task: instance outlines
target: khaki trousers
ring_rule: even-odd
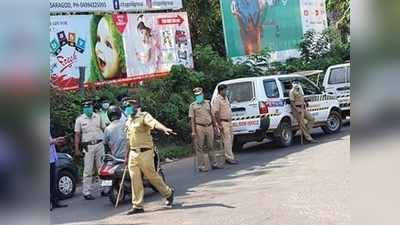
[[[234,160],[234,156],[232,150],[233,139],[232,126],[231,122],[227,122],[223,121],[221,123],[223,128],[222,135],[223,142],[224,146],[225,154],[225,158],[229,160]]]
[[[306,140],[311,140],[313,139],[310,134],[310,130],[311,130],[315,121],[314,117],[312,116],[310,112],[309,112],[304,109],[299,109],[299,107],[296,111],[295,109],[292,110],[295,117],[298,122],[299,128]],[[307,122],[306,124],[304,120],[308,121]]]
[[[143,208],[144,198],[144,189],[142,177],[142,172],[146,176],[150,183],[160,192],[165,199],[170,196],[172,192],[171,188],[165,184],[160,175],[156,172],[154,162],[154,151],[150,150],[143,152],[137,152],[130,150],[129,157],[129,162],[128,166],[131,179],[132,193],[132,202],[133,208]]]
[[[196,125],[196,130],[197,136],[195,140],[196,148],[196,152],[198,163],[199,168],[207,168],[208,163],[206,162],[209,159],[211,163],[211,165],[216,165],[215,151],[214,144],[214,133],[213,126],[203,127],[205,126]],[[204,147],[205,141],[209,152],[208,153],[208,159],[207,158],[205,154]]]
[[[95,145],[88,145],[88,152],[85,152],[84,159],[83,183],[83,195],[87,195],[91,194],[93,183],[93,176],[95,171],[94,170],[95,168],[98,172],[102,166],[102,162],[101,158],[104,154],[104,146],[102,142]]]

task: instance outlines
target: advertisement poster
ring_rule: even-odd
[[[50,19],[50,69],[51,81],[56,85],[62,87],[75,87],[79,85],[79,66],[86,66],[85,74],[90,74],[90,67],[86,67],[90,64],[92,52],[90,40],[90,28],[91,16],[87,15],[78,15],[76,16],[51,16]]]
[[[124,34],[125,48],[129,57],[127,61],[127,70],[128,74],[136,75],[147,74],[154,74],[168,72],[173,64],[182,64],[189,68],[193,65],[189,30],[187,22],[187,15],[182,13],[162,13],[160,14],[132,14],[128,15],[128,23]]]
[[[154,10],[177,9],[182,9],[182,0],[49,0],[50,8],[50,13],[71,12],[104,12],[127,11],[149,11]]]
[[[303,26],[303,30],[305,31],[313,29],[318,32],[322,32],[327,26],[327,17],[326,12],[325,1],[323,0],[301,0],[302,22]]]
[[[117,14],[50,16],[50,72],[52,84],[64,90],[71,90],[79,88],[79,66],[85,66],[85,75],[82,79],[86,86],[90,84],[99,85],[107,83],[130,83],[153,78],[166,76],[173,65],[181,64],[189,68],[193,67],[192,52],[188,22],[186,13],[181,12],[177,13],[137,14]]]
[[[243,56],[255,54],[266,48],[272,51],[272,61],[280,61],[292,57],[299,57],[298,46],[304,34],[307,30],[317,28],[318,32],[321,29],[313,25],[305,26],[303,16],[304,5],[306,1],[296,0],[221,0],[221,7],[222,13],[226,47],[228,56],[234,59],[239,59]],[[321,2],[321,0],[313,1],[309,0],[306,2]],[[308,20],[311,25],[311,20]]]

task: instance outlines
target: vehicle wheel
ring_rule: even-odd
[[[165,175],[164,174],[162,170],[160,169],[159,173],[163,181],[166,183]],[[150,184],[151,189],[155,192],[159,192],[158,191],[154,186]]]
[[[336,133],[340,131],[342,126],[342,122],[340,113],[336,112],[337,111],[332,111],[329,115],[325,125],[321,127],[323,131],[327,134],[331,134]]]
[[[275,140],[279,146],[284,147],[290,146],[292,144],[293,138],[293,133],[290,122],[286,120],[285,120],[281,122],[275,134]]]
[[[112,187],[109,195],[109,199],[113,205],[115,205],[118,195],[120,180],[116,181],[113,181],[113,183],[115,182]],[[125,199],[126,195],[124,190],[122,190],[120,195],[119,202],[120,203],[122,203]]]
[[[76,187],[76,181],[72,173],[66,170],[63,170],[58,173],[57,182],[57,191],[58,197],[62,200],[72,197],[74,195]]]

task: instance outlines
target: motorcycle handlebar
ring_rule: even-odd
[[[118,158],[110,154],[105,154],[102,158],[103,161],[106,157],[109,158],[113,159],[115,161],[119,162],[123,162],[126,160],[119,158]]]

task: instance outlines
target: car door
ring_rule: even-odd
[[[238,82],[227,84],[227,95],[230,102],[231,106],[233,121],[232,120],[233,130],[235,133],[240,132],[252,132],[260,127],[259,114],[259,108],[258,103],[256,100],[256,83],[253,79],[252,81],[246,81]]]
[[[329,113],[329,106],[327,101],[326,100],[326,94],[323,93],[316,85],[306,78],[302,77],[298,78],[298,82],[299,81],[304,93],[305,99],[305,100],[308,104],[307,105],[307,111],[309,111],[314,117],[317,122],[320,122],[325,121]]]
[[[326,92],[329,94],[335,95],[339,98],[349,92],[350,88],[350,82],[348,82],[348,66],[341,66],[339,67],[335,67],[330,70],[330,72],[328,80],[327,88]]]

